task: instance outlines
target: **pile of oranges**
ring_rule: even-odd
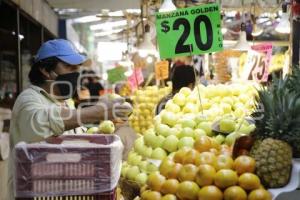
[[[255,161],[251,156],[242,155],[233,160],[230,147],[223,145],[213,144],[208,136],[201,136],[195,143],[194,148],[183,148],[170,156],[163,160],[159,168],[159,172],[155,172],[149,175],[146,186],[141,189],[141,199],[144,200],[227,200],[272,200],[271,195],[262,185],[257,175],[255,175]]]

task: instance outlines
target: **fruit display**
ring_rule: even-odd
[[[130,125],[136,132],[142,134],[148,129],[152,127],[153,127],[153,119],[155,115],[155,110],[156,106],[161,99],[171,92],[171,87],[158,88],[157,86],[149,86],[141,90],[136,90],[134,94],[132,95],[132,99],[134,104],[133,108],[133,112],[129,119]]]
[[[147,130],[135,141],[133,150],[129,153],[126,165],[123,165],[123,177],[141,183],[144,181],[136,180],[136,176],[126,176],[125,170],[135,167],[136,175],[143,173],[149,174],[154,171],[157,171],[160,161],[164,159],[173,152],[186,147],[194,148],[200,152],[208,151],[212,148],[212,152],[217,150],[211,146],[217,146],[221,144],[233,145],[235,139],[245,134],[248,135],[255,129],[255,125],[248,122],[245,117],[253,108],[254,90],[250,85],[218,85],[209,87],[199,86],[193,92],[188,88],[182,88],[174,97],[166,103],[165,109],[159,115],[154,118],[154,127]],[[198,164],[210,157],[209,152],[200,156],[197,160]],[[217,123],[222,134],[213,130],[213,123]],[[201,104],[198,95],[198,88],[201,96]]]
[[[255,161],[252,157],[244,155],[238,157],[234,160],[230,154],[230,147],[226,145],[213,144],[213,140],[207,136],[200,136],[196,141],[193,148],[185,147],[170,155],[163,160],[158,171],[151,173],[146,181],[147,185],[141,192],[141,200],[155,199],[178,200],[182,199],[193,200],[246,200],[250,199],[254,200],[272,200],[271,194],[263,187],[258,176],[254,174],[255,170]],[[199,140],[205,140],[211,143],[207,145],[208,150],[201,149],[201,151],[195,148]]]

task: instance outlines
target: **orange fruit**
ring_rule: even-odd
[[[164,194],[176,194],[176,192],[178,188],[179,184],[178,180],[174,179],[169,179],[167,180],[162,184],[161,189],[161,193]]]
[[[216,170],[210,165],[204,164],[199,166],[198,169],[195,180],[196,182],[200,187],[208,185],[212,185],[214,181],[215,173],[216,175]]]
[[[181,165],[183,164],[177,163],[176,163],[173,168],[170,168],[172,169],[168,172],[167,177],[167,178],[172,179],[177,179],[179,172],[183,166]]]
[[[159,192],[155,191],[152,191],[148,190],[144,192],[141,196],[142,198],[140,199],[145,200],[161,200],[161,194]]]
[[[235,170],[239,175],[244,173],[247,172],[253,173],[255,171],[255,167],[256,163],[254,159],[255,158],[249,157],[251,156],[242,155],[235,159],[234,162],[233,167]]]
[[[267,190],[263,189],[258,189],[251,191],[248,197],[248,200],[272,200],[272,196]]]
[[[202,153],[200,152],[205,152],[210,150],[212,147],[211,139],[207,136],[201,136],[195,141],[194,146],[194,147],[198,152]]]
[[[177,200],[177,197],[175,195],[171,194],[168,194],[164,196],[160,199],[163,200]]]
[[[183,159],[183,164],[194,164],[197,157],[199,157],[199,152],[197,150],[193,149],[192,149],[188,151]]]
[[[206,186],[200,189],[200,191],[198,193],[198,200],[222,200],[223,198],[223,194],[221,190],[217,187],[212,185],[208,186]]]
[[[214,164],[214,166],[217,171],[221,169],[232,169],[233,167],[233,162],[234,164],[232,157],[228,155],[219,155],[215,161]]]
[[[176,163],[172,160],[168,158],[167,158],[163,160],[159,168],[160,173],[164,176],[167,177],[167,176],[169,172],[170,171],[171,171],[175,164]]]
[[[164,176],[163,176],[158,172],[155,172],[151,173],[148,177],[147,184],[151,190],[158,191],[160,191],[162,186],[165,181],[166,180]]]
[[[195,165],[191,164],[186,164],[188,165],[184,165],[179,172],[178,176],[178,180],[181,181],[194,181],[195,178],[197,173],[198,169]]]
[[[212,165],[216,162],[217,158],[214,153],[210,152],[204,152],[200,153],[198,157],[196,157],[195,161],[195,165],[198,166],[202,164],[207,164]]]
[[[247,194],[241,187],[237,186],[232,186],[230,187],[225,190],[223,196],[224,194],[224,200],[247,200]]]
[[[191,148],[185,147],[181,149],[176,152],[173,159],[175,163],[179,163],[183,164],[183,161],[187,153]]]
[[[246,173],[242,174],[239,178],[239,184],[243,189],[248,190],[252,190],[260,188],[261,185],[260,180],[257,175],[250,173]]]
[[[218,187],[222,189],[224,189],[231,186],[236,185],[238,182],[238,176],[236,172],[230,169],[220,169],[216,174],[214,180],[214,184]]]
[[[185,181],[180,183],[176,194],[178,198],[186,200],[196,200],[198,195],[199,189],[200,189],[198,185],[194,182],[190,181]]]

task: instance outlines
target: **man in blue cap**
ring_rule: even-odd
[[[87,59],[78,52],[71,42],[61,39],[55,39],[47,42],[42,45],[38,52],[33,65],[29,74],[29,79],[32,85],[21,93],[16,100],[12,113],[12,117],[10,131],[10,139],[12,148],[19,142],[23,141],[29,143],[42,141],[52,136],[56,136],[62,134],[66,131],[71,130],[84,124],[93,123],[98,123],[102,120],[107,119],[111,120],[115,117],[125,117],[132,108],[128,104],[124,104],[124,99],[120,98],[112,100],[108,98],[103,98],[99,100],[98,104],[78,110],[67,108],[64,99],[72,98],[78,86],[80,76],[79,69],[81,64]]]

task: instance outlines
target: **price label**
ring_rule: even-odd
[[[130,85],[131,89],[135,90],[136,88],[137,90],[138,85],[139,85],[144,81],[143,72],[142,74],[142,70],[139,66],[139,68],[135,68],[132,75],[129,78],[128,76],[128,81]]]
[[[159,80],[163,80],[168,78],[169,76],[169,62],[167,61],[160,61],[155,64],[155,71],[156,79]]]
[[[122,81],[126,79],[126,77],[124,73],[125,73],[125,69],[122,67],[117,67],[113,69],[107,71],[108,77],[108,81],[113,84],[117,82]]]
[[[176,11],[165,13],[156,13],[156,25],[157,37],[161,59],[170,58],[178,56],[195,55],[219,51],[223,49],[223,37],[221,31],[221,23],[220,8],[219,4],[208,4],[206,5],[181,9],[177,9]]]
[[[244,78],[248,80],[254,80],[258,82],[265,82],[268,80],[269,70],[269,66],[271,61],[272,55],[272,47],[273,47],[271,43],[266,43],[264,44],[256,45],[252,46],[252,50],[248,52],[245,68]]]

